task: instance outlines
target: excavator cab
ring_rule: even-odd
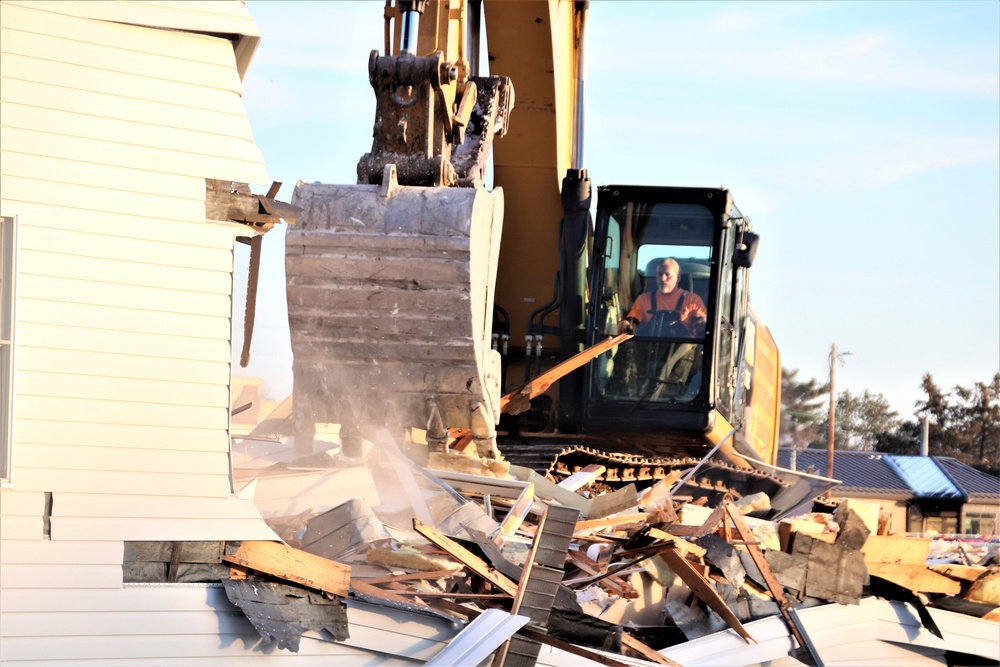
[[[591,298],[586,333],[588,346],[611,334],[634,327],[634,337],[590,364],[585,377],[581,427],[585,430],[622,429],[646,434],[681,433],[702,437],[717,427],[718,416],[733,424],[740,330],[747,311],[745,260],[749,224],[734,205],[727,189],[626,186],[604,186],[599,189],[593,254],[588,279]]]

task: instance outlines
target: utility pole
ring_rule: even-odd
[[[835,371],[837,360],[843,365],[843,357],[852,355],[852,352],[848,352],[838,353],[837,347],[836,343],[832,343],[829,362],[829,387],[830,393],[829,397],[828,436],[828,462],[827,477],[833,478],[834,468],[835,428],[836,408],[835,375]],[[825,493],[828,499],[832,498],[832,488]]]
[[[829,404],[828,427],[828,460],[827,477],[833,478],[834,470],[835,421],[836,403],[835,380],[835,371],[837,356],[837,346],[834,342],[831,347],[829,370]],[[832,498],[832,488],[826,492],[828,498]]]

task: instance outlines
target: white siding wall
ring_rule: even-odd
[[[77,3],[3,3],[0,23],[3,37],[0,191],[4,207],[20,212],[16,441],[13,454],[13,488],[27,490],[226,497],[230,492],[228,452],[228,401],[233,231],[204,221],[205,177],[257,182],[267,180],[240,98],[241,85],[231,42],[215,37],[117,24],[51,12]]]
[[[0,205],[19,214],[19,244],[15,416],[11,480],[0,492],[0,664],[88,664],[118,658],[130,665],[155,655],[174,665],[171,655],[232,656],[257,642],[245,621],[228,645],[220,649],[220,631],[238,611],[203,588],[164,587],[141,595],[122,585],[123,541],[275,539],[250,501],[231,496],[229,453],[229,400],[234,227],[205,223],[205,178],[264,184],[268,180],[241,101],[241,77],[258,35],[242,2],[195,3],[0,2]],[[236,46],[228,39],[143,25],[242,36]],[[197,611],[169,608],[179,598],[201,600]]]

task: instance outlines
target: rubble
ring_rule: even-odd
[[[753,517],[769,509],[767,495],[735,500],[727,494],[716,506],[703,506],[674,493],[682,475],[670,474],[638,492],[634,484],[602,493],[597,479],[602,466],[579,470],[559,484],[527,469],[480,466],[459,453],[429,459],[439,470],[415,465],[385,433],[367,450],[367,466],[352,467],[346,474],[369,478],[379,491],[365,499],[347,498],[329,508],[270,519],[296,544],[259,543],[227,544],[221,560],[234,566],[230,577],[293,586],[335,602],[356,598],[386,608],[434,615],[454,622],[457,647],[433,664],[452,664],[450,654],[481,656],[473,648],[478,633],[487,632],[496,647],[492,664],[533,664],[543,644],[600,664],[681,664],[666,656],[676,647],[720,633],[738,637],[747,647],[773,641],[754,630],[763,619],[780,618],[787,632],[787,654],[807,664],[824,665],[823,651],[814,646],[800,616],[808,609],[831,604],[857,606],[873,596],[911,607],[928,634],[943,637],[928,608],[954,610],[968,617],[1000,622],[1000,573],[995,542],[946,540],[888,532],[877,507],[844,499],[832,513],[812,512],[774,522]],[[269,597],[259,593],[250,606],[247,586],[227,582],[227,592],[257,626],[265,640],[295,651],[294,629],[325,627],[338,639],[350,635],[349,623],[342,615],[320,609],[303,612],[301,622],[288,624],[289,606],[263,624],[260,607]]]

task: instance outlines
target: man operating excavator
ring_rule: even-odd
[[[659,262],[656,268],[656,291],[646,291],[639,295],[625,319],[620,323],[619,331],[633,333],[640,335],[688,335],[692,337],[704,337],[707,310],[703,301],[698,294],[678,288],[678,280],[680,269],[678,262],[672,258],[666,258]],[[675,317],[667,319],[664,327],[658,326],[656,314],[660,312],[665,313],[674,313]],[[677,322],[683,325],[683,331],[676,329]],[[670,325],[674,327],[674,331],[669,330]]]

